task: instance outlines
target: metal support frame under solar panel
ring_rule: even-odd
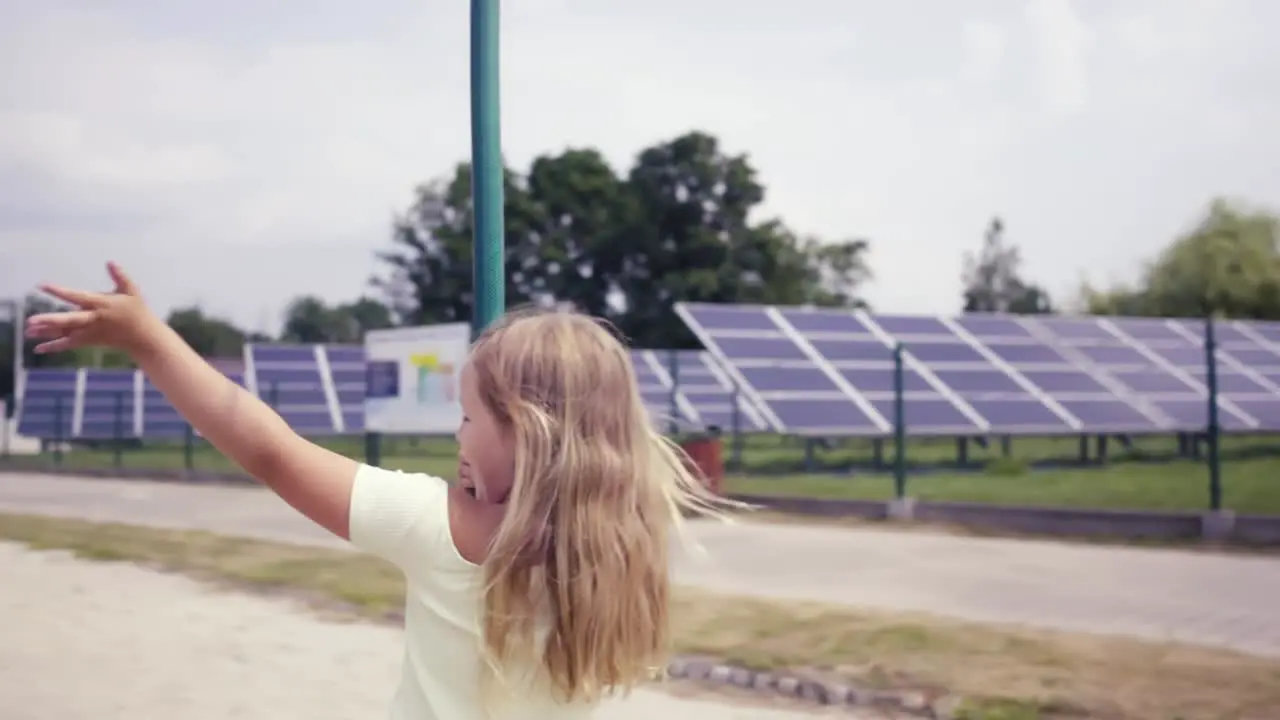
[[[908,432],[912,436],[966,436],[1145,435],[1205,432],[1207,417],[1202,321],[1181,319],[988,315],[952,317],[871,315],[864,312],[837,309],[680,303],[676,312],[778,432],[793,435],[887,437],[893,432],[891,348],[900,341],[906,348],[905,378]],[[1219,321],[1219,404],[1224,432],[1274,432],[1280,429],[1280,323]]]

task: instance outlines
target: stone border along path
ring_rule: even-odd
[[[889,610],[925,612],[968,620],[1130,636],[1225,647],[1280,658],[1280,623],[1275,622],[1275,598],[1280,597],[1280,557],[1219,554],[1179,550],[1114,547],[857,528],[698,522],[690,524],[691,534],[707,552],[687,554],[676,559],[677,582],[715,591],[777,599],[800,599]],[[167,527],[199,529],[272,540],[350,548],[306,520],[265,489],[260,488],[0,473],[0,510]]]
[[[107,720],[172,717],[196,720],[302,718],[325,720],[386,717],[404,646],[399,631],[373,623],[325,621],[287,600],[215,589],[192,579],[121,563],[104,563],[77,559],[62,551],[32,551],[17,544],[0,542],[0,576],[25,592],[0,592],[0,613],[5,619],[5,642],[0,644],[0,690],[6,720],[86,719]],[[757,699],[754,705],[686,696],[697,689],[672,685],[666,693],[645,687],[623,700],[606,702],[598,716],[606,720],[803,720],[819,716],[863,720],[887,716],[832,708],[805,710]]]

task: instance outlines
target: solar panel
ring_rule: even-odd
[[[357,433],[364,431],[364,405],[366,394],[366,381],[367,363],[363,346],[326,345],[322,348],[343,423],[342,431],[348,433]]]
[[[103,439],[133,437],[137,434],[135,416],[137,411],[138,375],[134,370],[87,369],[84,374],[84,390],[82,399],[78,437]]]
[[[677,306],[677,311],[715,357],[745,385],[784,430],[885,434],[892,429],[892,347],[901,341],[906,349],[904,381],[908,427],[913,434],[1122,432],[1135,433],[1203,429],[1205,388],[1202,325],[1192,320],[975,315],[952,318],[912,316],[872,316],[858,311],[758,306],[724,306],[690,303]],[[1234,322],[1218,335],[1226,339],[1218,355],[1222,427],[1232,429],[1269,428],[1280,412],[1280,322],[1262,329]],[[819,411],[835,419],[813,419]]]
[[[661,350],[631,350],[631,356],[641,394],[655,421],[661,425],[670,424],[673,418],[679,428],[719,428],[725,431],[738,430],[752,432],[768,429],[760,412],[740,393],[735,393],[733,382],[706,352],[694,350],[667,351]],[[673,397],[673,385],[677,390]]]
[[[872,315],[863,312],[822,308],[678,304],[677,310],[708,351],[633,351],[632,358],[642,397],[656,420],[670,420],[674,385],[675,419],[681,428],[709,427],[831,436],[884,436],[892,433],[894,406],[892,347],[903,342],[906,421],[912,435],[1124,433],[1202,431],[1207,423],[1207,376],[1203,344],[1204,322],[1192,319],[977,315],[955,317]],[[151,384],[132,370],[36,369],[25,373],[17,426],[21,434],[40,438],[177,437],[187,431],[184,421]],[[255,344],[247,347],[243,363],[223,363],[219,368],[272,404],[298,431],[314,435],[363,430],[366,365],[363,346]],[[1219,321],[1216,326],[1220,422],[1227,431],[1280,430],[1280,322]]]
[[[1200,431],[1207,425],[1206,359],[1203,344],[1203,326],[1188,321],[1141,318],[1092,318],[1088,319],[1036,318],[1030,322],[1043,330],[1043,337],[1100,379],[1121,398],[1158,421],[1159,426],[1167,430]],[[1261,421],[1236,402],[1235,393],[1271,393],[1264,383],[1253,382],[1257,373],[1240,373],[1244,378],[1227,380],[1236,391],[1220,390],[1219,401],[1221,427],[1234,430],[1258,429]],[[1243,367],[1225,351],[1219,353],[1219,369],[1226,372]],[[1267,401],[1267,395],[1253,399]]]
[[[46,439],[71,439],[73,434],[79,372],[74,369],[47,369],[35,368],[24,372],[23,391],[17,417],[18,433],[25,436]]]
[[[259,397],[273,407],[289,425],[304,434],[330,434],[337,432],[336,399],[332,403],[330,397],[333,379],[321,371],[320,353],[317,345],[283,345],[251,344],[246,346],[246,367],[253,375],[253,385]]]

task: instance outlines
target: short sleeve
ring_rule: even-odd
[[[354,479],[349,514],[349,533],[352,544],[359,549],[387,560],[404,569],[434,563],[444,551],[453,552],[448,509],[448,485],[443,479],[429,475],[386,470],[368,465],[361,465]]]

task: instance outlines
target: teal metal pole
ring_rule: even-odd
[[[905,435],[906,425],[904,396],[905,392],[903,352],[903,346],[900,342],[893,349],[894,427],[895,449],[894,464],[894,479],[895,497],[902,500],[905,496],[906,474],[906,462]]]
[[[503,195],[504,175],[500,131],[499,52],[499,0],[472,0],[470,49],[472,172],[472,194],[474,213],[473,256],[473,291],[472,328],[477,335],[502,314],[505,304]]]
[[[1221,509],[1222,503],[1221,465],[1220,454],[1220,436],[1221,432],[1218,402],[1218,378],[1216,356],[1216,342],[1214,322],[1211,314],[1205,320],[1205,345],[1208,398],[1208,419],[1207,428],[1209,479],[1209,491],[1210,509],[1216,511]]]

